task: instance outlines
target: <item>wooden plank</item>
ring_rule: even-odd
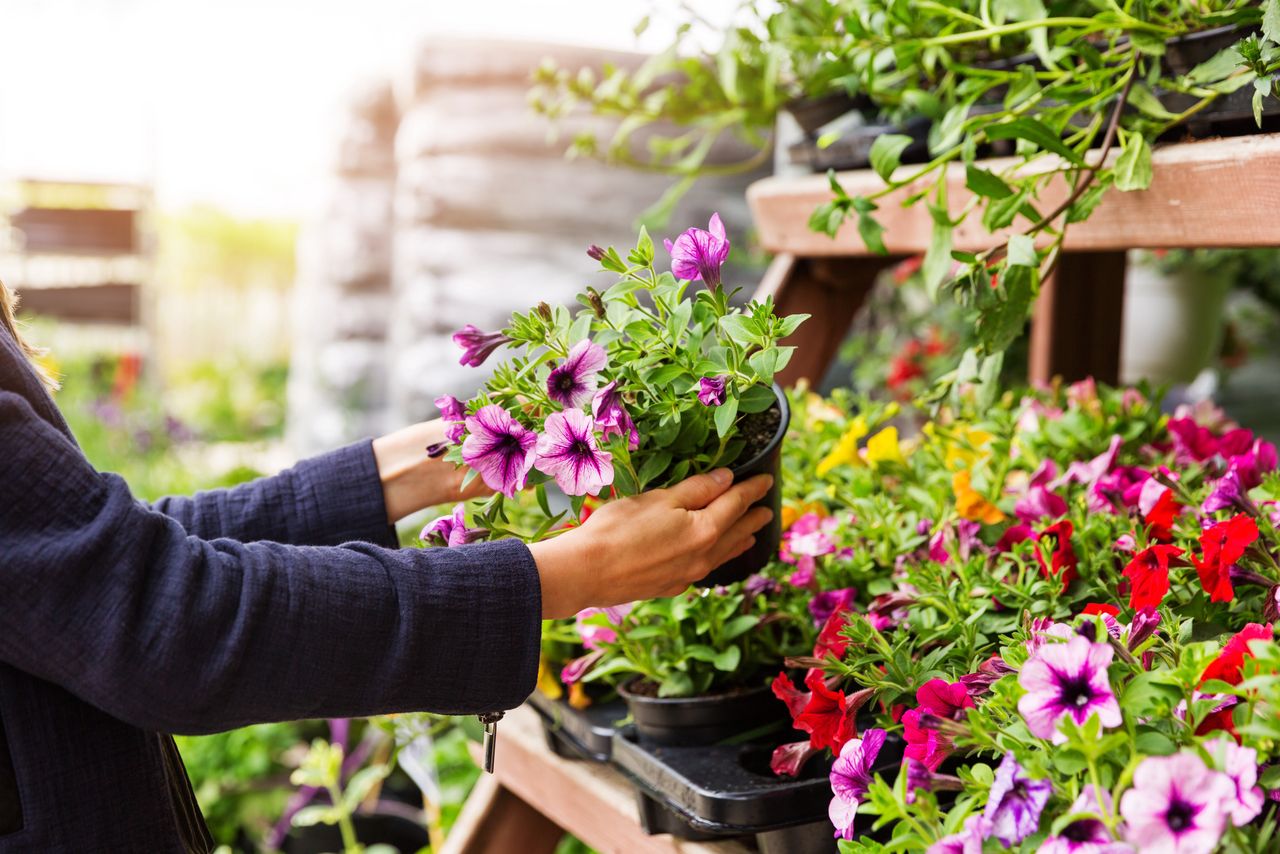
[[[138,284],[120,283],[105,283],[100,285],[20,288],[19,313],[38,315],[71,322],[135,325],[141,322],[141,288]]]
[[[1036,305],[1031,334],[1028,378],[1033,382],[1047,382],[1057,376],[1070,383],[1088,377],[1110,384],[1118,384],[1119,377],[1126,257],[1124,250],[1104,252],[1064,253],[1055,271],[1044,284]]]
[[[755,294],[756,300],[772,295],[778,315],[803,313],[812,315],[785,343],[798,348],[791,361],[777,377],[779,383],[787,387],[804,378],[814,385],[821,381],[827,369],[834,359],[854,317],[873,287],[878,273],[896,260],[878,257],[866,258],[827,258],[798,260],[787,253],[774,258]]]
[[[685,842],[666,835],[648,836],[640,829],[635,790],[618,771],[606,766],[557,757],[547,748],[537,715],[531,708],[523,707],[508,713],[501,723],[495,771],[493,781],[550,822],[568,832],[602,854],[748,854],[749,848],[735,841],[705,843]],[[499,810],[488,813],[484,825],[499,823],[527,824],[527,818],[517,809],[513,820]],[[453,854],[494,851],[498,849],[445,848]],[[505,851],[534,852],[539,849],[516,846]],[[478,789],[481,798],[490,797],[484,789]],[[460,833],[456,828],[449,842]],[[470,798],[464,812],[471,808]]]
[[[441,854],[506,854],[517,851],[527,854],[552,854],[565,834],[564,830],[502,786],[491,775],[482,775],[470,795],[441,850]]]
[[[1280,134],[1257,135],[1165,145],[1153,152],[1153,185],[1143,192],[1109,191],[1088,221],[1074,224],[1067,230],[1066,249],[1078,251],[1118,250],[1132,248],[1167,248],[1280,246],[1280,173]],[[826,176],[773,177],[754,183],[747,192],[762,246],[770,251],[791,253],[799,257],[869,255],[852,222],[846,223],[834,239],[811,231],[806,224],[813,208],[831,198]],[[878,219],[885,227],[884,241],[892,254],[915,254],[927,251],[933,222],[923,204],[905,210],[899,203],[913,190],[909,186],[879,201]],[[1003,238],[987,233],[975,214],[955,231],[955,248],[978,252]],[[840,180],[851,195],[868,194],[883,188],[883,182],[871,170],[843,173]],[[952,213],[958,212],[970,195],[964,188],[964,166],[953,163],[948,172],[948,196]],[[1053,181],[1037,202],[1039,210],[1050,211],[1067,196],[1065,181]],[[985,165],[997,170],[1014,161],[1002,158]]]

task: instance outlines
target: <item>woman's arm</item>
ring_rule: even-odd
[[[746,548],[769,511],[742,511],[769,486],[765,478],[734,486],[706,474],[669,490],[610,505],[579,528],[531,550],[514,540],[449,549],[391,551],[366,544],[321,548],[191,537],[176,521],[134,500],[121,478],[95,472],[69,439],[36,415],[23,397],[0,390],[0,660],[65,688],[112,715],[141,727],[170,732],[210,732],[259,721],[419,710],[462,713],[508,708],[521,702],[535,683],[541,618],[680,588],[722,557]]]
[[[427,446],[444,440],[444,423],[438,420],[413,425],[370,442],[366,440],[302,462],[282,473],[228,489],[205,491],[191,497],[162,498],[151,506],[178,521],[188,533],[206,539],[231,538],[245,542],[270,541],[295,545],[336,545],[357,540],[394,548],[397,541],[390,524],[420,509],[481,494],[485,487],[477,478],[464,494],[461,484],[466,469],[426,455]]]

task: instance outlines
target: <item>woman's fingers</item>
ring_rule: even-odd
[[[733,475],[729,469],[723,468],[706,473],[692,476],[671,487],[665,492],[674,499],[677,505],[689,510],[699,510],[707,506],[727,491],[733,483]]]
[[[773,482],[772,476],[763,473],[736,485],[710,503],[702,513],[719,534],[726,531],[746,512],[748,508],[767,493]]]
[[[766,507],[755,507],[736,521],[711,549],[710,558],[713,566],[718,566],[741,552],[735,550],[746,540],[753,539],[753,535],[771,520],[773,514],[771,509]]]

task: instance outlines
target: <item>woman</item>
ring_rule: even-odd
[[[459,498],[460,472],[448,463],[427,458],[424,447],[443,438],[441,422],[426,423],[303,462],[288,472],[239,487],[146,505],[134,499],[120,477],[95,471],[79,451],[13,320],[13,296],[0,284],[0,851],[207,851],[212,847],[170,733],[208,733],[262,721],[368,715],[414,710],[475,714],[521,704],[536,683],[541,619],[571,616],[581,609],[676,593],[721,562],[746,550],[771,511],[748,507],[768,490],[767,476],[734,485],[727,470],[696,476],[672,488],[606,504],[578,529],[536,545],[505,541],[444,549],[397,551],[391,522],[415,510]]]

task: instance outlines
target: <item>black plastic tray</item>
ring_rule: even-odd
[[[541,718],[548,747],[557,755],[564,758],[581,759],[603,763],[610,761],[618,722],[627,719],[628,709],[621,699],[595,703],[583,710],[575,709],[563,700],[553,700],[538,692],[533,692],[528,701]]]
[[[769,760],[778,739],[742,745],[720,745],[685,747],[667,747],[640,742],[628,731],[613,739],[613,762],[631,778],[643,796],[683,820],[691,830],[700,834],[727,835],[752,835],[826,822],[831,795],[828,763],[812,758],[799,779],[778,778],[769,769]],[[903,747],[901,739],[889,738],[875,767],[882,773],[890,773],[900,764]],[[672,832],[668,826],[650,832]],[[646,814],[645,803],[641,803],[642,819]]]

